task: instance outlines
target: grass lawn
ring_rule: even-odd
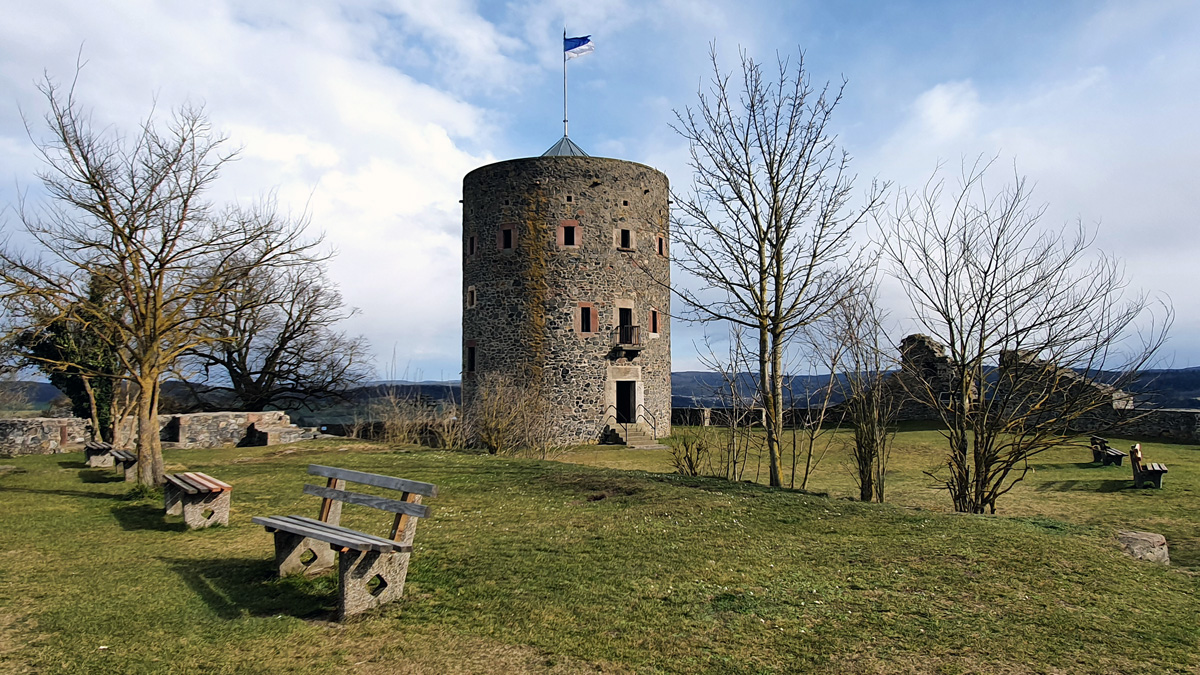
[[[943,514],[945,495],[929,490],[919,471],[938,462],[931,432],[907,432],[900,436],[886,506],[844,500],[855,488],[837,456],[827,458],[808,487],[827,496],[671,475],[667,453],[579,449],[551,462],[373,445],[351,441],[311,441],[289,447],[166,451],[168,464],[207,472],[235,485],[231,527],[189,532],[155,500],[130,499],[110,470],[86,469],[79,453],[2,460],[18,470],[0,471],[0,672],[62,673],[857,672],[1198,672],[1200,565],[1194,447],[1143,445],[1148,459],[1169,465],[1164,491],[1122,489],[1130,480],[1129,467],[1092,468],[1086,448],[1062,449],[1039,458],[1027,482],[1000,505],[1001,518]],[[405,599],[343,625],[331,623],[336,578],[272,580],[272,537],[249,522],[252,515],[315,514],[319,499],[301,495],[307,463],[320,463],[438,483],[432,518],[419,525]],[[1112,532],[1123,527],[1161,532],[1172,542],[1172,568],[1134,561],[1119,553]],[[391,521],[385,513],[348,505],[344,524],[380,534]]]

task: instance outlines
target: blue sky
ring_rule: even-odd
[[[688,183],[686,146],[669,128],[675,110],[692,104],[710,69],[707,50],[714,39],[723,69],[734,69],[739,45],[760,61],[804,51],[814,82],[847,80],[844,102],[832,125],[853,157],[863,190],[872,177],[916,187],[942,161],[951,167],[983,153],[1036,182],[1035,200],[1047,203],[1046,226],[1055,227],[1077,219],[1098,228],[1097,246],[1125,259],[1132,288],[1168,295],[1178,314],[1166,356],[1174,367],[1200,365],[1200,299],[1194,295],[1200,251],[1195,204],[1200,156],[1200,2],[791,2],[691,0],[515,0],[508,2],[449,0],[276,1],[183,3],[145,0],[30,3],[6,0],[0,32],[0,206],[14,203],[20,190],[37,200],[36,161],[20,115],[36,120],[45,108],[34,86],[44,72],[70,79],[80,46],[87,61],[78,90],[99,121],[130,129],[156,101],[160,111],[187,101],[204,103],[214,123],[245,149],[212,196],[248,201],[275,189],[281,202],[308,213],[338,254],[330,268],[349,303],[363,310],[346,327],[371,339],[381,377],[456,378],[459,364],[461,179],[469,170],[492,161],[540,154],[561,135],[561,31],[593,35],[596,52],[570,62],[571,137],[591,153],[643,162],[664,171],[678,188]],[[675,369],[697,368],[694,345],[706,329],[674,325]],[[890,294],[898,341],[904,331],[905,303]],[[15,222],[9,210],[0,217],[10,232]]]

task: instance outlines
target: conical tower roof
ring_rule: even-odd
[[[542,155],[543,157],[550,156],[571,156],[588,157],[589,155],[565,135],[546,151]]]

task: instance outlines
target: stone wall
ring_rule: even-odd
[[[1116,436],[1145,440],[1162,440],[1170,442],[1195,444],[1200,443],[1200,410],[1192,409],[1151,409],[1117,408],[1092,414],[1082,419],[1074,427],[1079,433],[1104,435],[1109,434]]]
[[[294,426],[286,413],[280,411],[250,412],[220,412],[177,415],[162,415],[158,416],[159,438],[165,448],[207,448],[238,444],[249,445],[271,445],[291,442],[313,437],[315,433]],[[0,420],[0,455],[53,454],[75,450],[89,439],[87,431],[88,421],[77,418],[20,418]],[[136,428],[136,420],[128,417],[118,436],[132,441]]]
[[[291,426],[288,414],[281,411],[249,412],[221,412],[160,416],[160,438],[165,447],[190,448],[205,448],[236,444],[259,444],[257,434],[248,434],[250,427],[254,426],[259,430]]]
[[[1126,438],[1163,441],[1177,443],[1200,444],[1200,409],[1141,409],[1117,408],[1089,415],[1079,420],[1073,427],[1073,431],[1082,434],[1110,435]],[[728,426],[732,411],[721,408],[705,408],[677,407],[672,410],[672,424],[680,426]],[[801,409],[785,410],[785,427],[803,426],[805,411]],[[760,409],[742,410],[742,424],[761,425],[764,412]],[[937,421],[929,416],[918,418],[912,421]]]
[[[463,401],[469,416],[478,379],[495,373],[541,391],[555,445],[597,441],[617,401],[618,382],[633,382],[639,421],[653,421],[659,436],[669,435],[671,422],[668,182],[665,175],[647,166],[615,159],[553,156],[512,160],[482,167],[465,176],[463,191]],[[624,308],[640,331],[641,350],[615,349],[614,335]],[[652,312],[657,314],[658,332],[651,331]],[[622,230],[628,230],[628,240],[622,241]],[[474,353],[474,370],[467,362]]]
[[[24,418],[0,419],[0,455],[8,456],[42,454],[55,454],[74,450],[74,446],[86,442],[88,438],[87,429],[88,421],[77,418]]]

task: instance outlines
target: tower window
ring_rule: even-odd
[[[623,200],[622,202],[622,206],[629,206],[629,204],[628,200]]]
[[[666,238],[662,235],[658,235],[656,245],[657,253],[659,256],[666,257]]]
[[[467,252],[467,256],[475,256],[477,248],[477,239],[475,235],[470,235],[468,239]]]
[[[557,244],[559,248],[579,247],[580,235],[579,221],[575,220],[560,220],[557,232]]]
[[[593,303],[579,303],[575,318],[575,327],[578,333],[582,335],[594,334],[598,332],[599,326],[598,316]]]
[[[571,195],[567,195],[566,197],[566,201],[567,203],[571,203],[573,200],[572,196]]]
[[[466,300],[466,304],[468,308],[475,308],[477,300],[476,290],[474,286],[470,286],[467,290]]]
[[[650,333],[655,334],[659,334],[659,312],[655,309],[650,310]]]
[[[470,373],[474,373],[476,370],[476,343],[473,339],[467,342],[466,347],[465,372]]]
[[[516,238],[515,225],[503,225],[498,233],[497,243],[499,250],[512,250],[515,246]]]
[[[618,248],[626,250],[633,250],[633,235],[631,229],[620,229],[618,236]]]

